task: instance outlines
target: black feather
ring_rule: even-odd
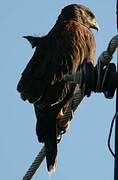
[[[41,38],[39,37],[27,36],[23,36],[23,38],[27,39],[30,44],[31,44],[32,48],[36,47],[38,45]]]

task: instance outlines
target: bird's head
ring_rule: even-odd
[[[89,28],[92,28],[97,30],[98,32],[99,28],[99,27],[96,21],[95,15],[88,7],[81,5],[76,4],[72,4],[70,5],[69,5],[63,8],[60,15],[59,16],[57,21],[61,21],[62,22],[64,20],[75,20],[79,22],[85,26]]]

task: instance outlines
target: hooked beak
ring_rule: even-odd
[[[97,22],[96,22],[92,24],[92,28],[97,30],[98,32],[100,30],[99,25],[98,26]]]

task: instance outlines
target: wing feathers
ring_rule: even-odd
[[[37,47],[35,46],[39,45],[39,43],[41,39],[40,37],[27,36],[23,36],[23,38],[27,39],[28,41],[32,46],[32,48]]]

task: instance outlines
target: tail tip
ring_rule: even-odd
[[[53,173],[54,174],[56,170],[57,166],[57,159],[54,164],[55,165],[49,165],[48,170],[49,177],[50,175],[51,177]]]

